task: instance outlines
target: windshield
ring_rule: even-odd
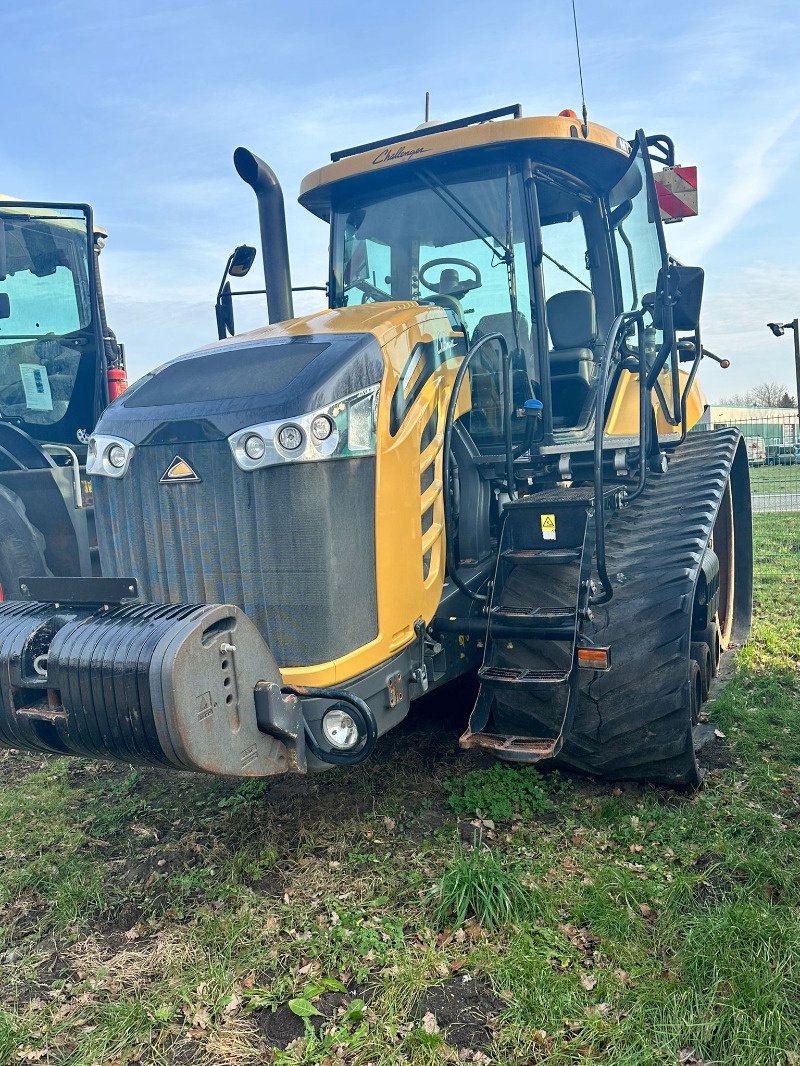
[[[497,164],[481,167],[478,178],[474,167],[465,172],[418,169],[393,188],[382,187],[378,196],[354,198],[336,212],[334,220],[334,307],[384,300],[415,300],[445,307],[456,329],[463,329],[471,342],[492,331],[505,334],[510,348],[530,353],[530,294],[525,246],[526,231],[520,177],[516,167]],[[512,274],[516,282],[516,301],[519,309],[515,332]]]
[[[512,380],[515,410],[536,391],[536,375],[531,336],[531,296],[526,248],[527,225],[520,172],[514,164],[498,163],[465,170],[416,168],[395,186],[381,185],[379,193],[350,199],[334,213],[332,307],[390,300],[412,300],[442,307],[467,347],[489,334],[502,334],[512,358]],[[472,413],[464,417],[473,438],[480,446],[501,439],[504,402],[500,347],[488,341],[471,366]]]
[[[39,427],[61,422],[68,411],[84,350],[93,343],[89,262],[90,246],[89,222],[85,212],[78,208],[37,207],[11,202],[0,203],[0,414]]]

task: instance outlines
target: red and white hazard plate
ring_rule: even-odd
[[[667,223],[698,215],[697,167],[673,167],[654,174],[655,186],[662,220]]]

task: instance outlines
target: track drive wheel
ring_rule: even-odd
[[[730,478],[726,485],[711,537],[711,546],[720,561],[720,589],[718,615],[718,635],[720,652],[726,651],[730,643],[733,627],[735,598],[736,594],[736,542],[733,509],[733,496]]]

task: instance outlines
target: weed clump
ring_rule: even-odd
[[[533,768],[514,768],[497,763],[490,768],[469,771],[458,777],[446,780],[443,786],[448,795],[448,805],[454,813],[462,815],[475,815],[498,822],[510,821],[515,817],[530,817],[552,811],[554,806],[550,796],[568,791],[570,784],[556,773],[544,778]]]
[[[443,928],[447,926],[460,927],[471,917],[488,930],[496,930],[514,920],[522,911],[528,897],[516,874],[503,866],[502,862],[490,848],[478,847],[469,850],[460,845],[452,862],[439,882],[436,915],[438,924]]]

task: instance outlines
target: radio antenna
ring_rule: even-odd
[[[425,99],[425,123],[429,123],[430,105],[430,92],[426,90]]]
[[[579,73],[582,107],[582,131],[584,138],[588,138],[588,118],[585,97],[582,67],[580,41],[577,21],[575,0],[572,0],[572,8]]]

